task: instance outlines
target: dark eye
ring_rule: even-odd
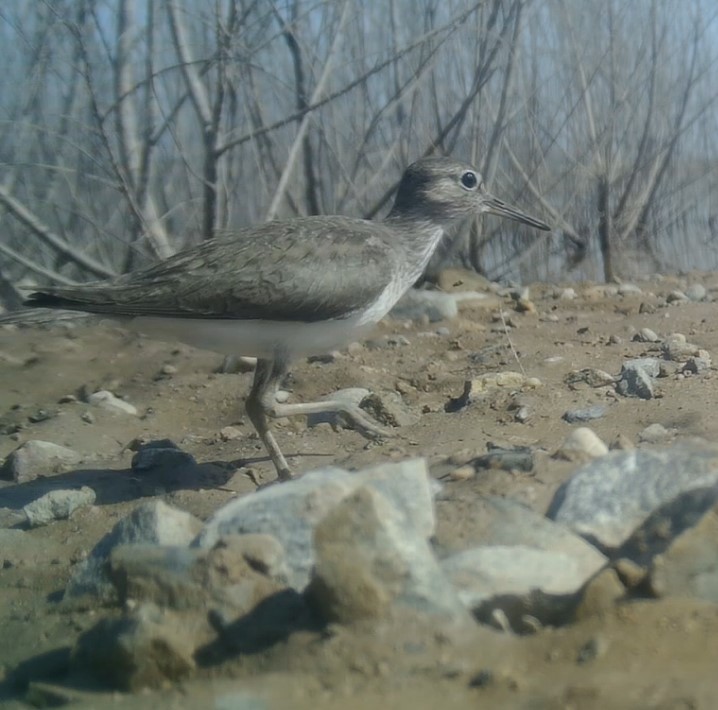
[[[461,176],[460,180],[463,187],[467,189],[475,189],[478,184],[478,178],[476,174],[472,171],[465,171]]]

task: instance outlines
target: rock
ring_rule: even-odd
[[[689,300],[686,294],[682,291],[676,289],[672,291],[667,295],[666,300],[667,303],[676,303],[685,302]]]
[[[605,550],[614,550],[620,547],[641,524],[660,507],[685,492],[718,484],[718,447],[694,443],[676,445],[666,450],[638,450],[612,453],[579,469],[557,492],[548,509],[547,516],[571,528]]]
[[[93,505],[97,496],[92,488],[84,486],[77,490],[53,490],[24,506],[23,510],[25,514],[30,527],[38,527],[46,525],[57,520],[68,519],[77,509]]]
[[[705,487],[695,488],[681,493],[659,506],[634,530],[630,536],[617,551],[616,557],[625,563],[629,562],[639,566],[645,571],[655,557],[666,551],[676,538],[697,524],[718,503],[718,486],[713,485]]]
[[[359,387],[352,387],[338,390],[323,398],[324,401],[335,401],[358,407],[364,398],[372,394],[368,389]],[[307,415],[307,427],[313,427],[323,423],[328,423],[333,427],[345,424],[341,413],[335,412],[323,412]]]
[[[644,428],[638,435],[639,442],[655,444],[664,442],[672,437],[672,433],[659,423],[654,423]]]
[[[576,371],[572,371],[565,377],[564,382],[572,388],[580,384],[585,384],[591,387],[595,388],[613,385],[616,381],[615,377],[604,371],[596,368],[586,368]]]
[[[558,291],[554,294],[554,297],[563,300],[572,300],[576,299],[577,295],[575,289],[568,287],[569,288],[564,288]]]
[[[410,426],[417,423],[421,417],[410,409],[404,402],[400,394],[392,391],[383,391],[379,393],[370,393],[361,400],[360,407],[368,413],[381,424],[394,427]]]
[[[263,489],[245,497],[234,499],[218,510],[207,522],[194,544],[202,548],[213,547],[220,538],[232,534],[262,533],[273,535],[282,545],[286,554],[289,585],[300,592],[308,583],[314,558],[313,543],[313,532],[318,522],[341,501],[359,487],[366,486],[381,493],[404,517],[404,528],[412,528],[426,540],[433,534],[435,522],[430,482],[425,461],[420,458],[395,464],[384,464],[352,474],[334,466],[310,472],[295,480]]]
[[[238,439],[242,437],[242,431],[238,427],[232,426],[225,426],[219,431],[219,436],[222,441],[233,441]]]
[[[634,284],[628,283],[624,283],[619,285],[618,290],[618,294],[623,296],[628,295],[633,295],[643,293],[640,287]]]
[[[139,446],[132,459],[131,466],[134,473],[141,475],[160,469],[172,469],[190,466],[197,466],[196,461],[192,455],[182,450],[169,439],[148,442]]]
[[[608,448],[604,442],[589,428],[585,427],[579,427],[571,432],[566,438],[554,455],[557,458],[577,462],[584,462],[592,459],[601,457],[608,454]]]
[[[362,619],[387,617],[395,609],[405,609],[421,614],[437,615],[462,623],[468,622],[468,615],[433,555],[425,537],[406,527],[404,517],[380,493],[367,487],[360,487],[337,505],[319,522],[314,533],[314,544],[316,559],[311,581],[306,591],[308,601],[325,622],[350,623]]]
[[[626,360],[623,365],[622,369],[641,369],[651,378],[660,377],[661,363],[660,359],[653,357],[645,357],[643,358],[635,358]]]
[[[558,552],[521,545],[497,545],[479,547],[456,554],[442,561],[442,568],[456,588],[463,603],[481,622],[496,625],[497,609],[508,622],[512,630],[525,633],[536,630],[535,619],[543,625],[565,621],[578,600],[579,592],[589,577],[575,557]]]
[[[636,449],[635,445],[629,437],[622,432],[619,432],[609,446],[609,451],[628,451]]]
[[[623,365],[619,381],[616,387],[617,392],[624,396],[634,396],[643,399],[652,399],[654,395],[653,383],[651,374],[640,364],[635,361],[629,361]]]
[[[113,601],[116,595],[106,573],[105,563],[113,549],[119,545],[139,543],[162,545],[187,546],[198,534],[202,525],[198,519],[186,512],[170,506],[160,500],[140,504],[127,516],[118,522],[95,546],[86,560],[77,565],[65,591],[65,599],[84,596],[95,596],[100,602]]]
[[[112,392],[105,390],[100,390],[91,394],[87,397],[87,401],[90,405],[107,410],[111,412],[131,415],[136,416],[138,413],[137,409],[131,404],[115,396]]]
[[[632,339],[633,341],[642,342],[647,342],[654,343],[659,342],[660,339],[656,333],[652,330],[644,327],[639,330]]]
[[[703,357],[690,357],[679,371],[685,374],[701,374],[710,370],[711,366],[711,359]]]
[[[701,357],[708,353],[703,352],[694,344],[687,342],[685,336],[679,333],[675,333],[668,337],[661,346],[661,350],[665,359],[677,362],[684,362],[693,357]]]
[[[652,591],[659,597],[672,596],[687,597],[709,601],[714,603],[718,602],[718,521],[718,508],[714,504],[694,526],[690,527],[673,539],[667,549],[654,557],[649,574],[649,580]]]
[[[18,483],[23,483],[33,480],[41,475],[50,475],[70,466],[78,464],[82,459],[79,453],[66,447],[49,442],[38,440],[29,440],[11,452],[0,469],[0,478]]]
[[[581,599],[574,613],[574,620],[579,621],[594,616],[599,616],[613,608],[615,604],[624,598],[626,591],[616,571],[610,568],[606,568],[599,572],[591,579],[587,583],[581,593]]]
[[[471,538],[459,540],[462,547],[471,546],[523,546],[562,554],[575,559],[575,567],[588,579],[607,563],[607,558],[593,546],[568,528],[553,521],[523,505],[510,499],[492,496],[480,500],[478,505],[473,511],[473,516],[476,520]]]
[[[601,418],[605,416],[607,411],[606,407],[602,405],[592,405],[592,406],[580,409],[571,410],[567,411],[562,415],[562,419],[571,424],[585,422]]]
[[[455,318],[458,314],[457,300],[453,294],[414,288],[408,290],[390,312],[392,318],[399,320],[409,320],[419,322],[435,322]]]
[[[151,605],[143,605],[134,612],[120,619],[105,618],[100,621],[91,629],[80,636],[73,653],[73,663],[79,669],[92,671],[100,680],[122,690],[135,692],[145,688],[161,688],[169,682],[177,682],[189,676],[195,668],[194,658],[195,642],[191,629],[187,628],[186,619],[166,610],[160,610]]]
[[[707,292],[706,287],[699,283],[694,283],[685,288],[685,294],[688,299],[692,301],[701,301],[706,298]]]
[[[129,601],[151,602],[161,607],[179,611],[216,609],[226,618],[238,618],[251,612],[260,602],[285,588],[286,572],[281,545],[271,536],[249,535],[245,536],[231,536],[221,540],[211,550],[174,546],[164,546],[141,544],[119,545],[111,551],[107,575],[116,589],[119,602],[126,605]],[[271,564],[257,563],[258,556],[265,557],[268,550]],[[270,569],[276,577],[268,575]]]

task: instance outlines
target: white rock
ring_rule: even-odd
[[[105,390],[100,390],[88,396],[88,404],[117,413],[122,413],[136,416],[138,413],[137,409],[131,404],[115,396],[112,392]]]

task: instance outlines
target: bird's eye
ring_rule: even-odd
[[[460,180],[463,187],[467,189],[472,190],[476,188],[478,184],[478,178],[476,174],[472,171],[465,171],[461,176]]]

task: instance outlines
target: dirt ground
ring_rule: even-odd
[[[0,507],[17,509],[50,487],[89,485],[97,492],[96,504],[67,520],[29,531],[16,541],[8,529],[0,551],[0,706],[26,708],[17,678],[35,681],[36,702],[47,705],[74,697],[82,707],[137,707],[348,708],[631,708],[680,709],[717,707],[718,606],[690,600],[637,601],[559,629],[544,629],[531,636],[510,636],[481,626],[456,636],[390,622],[384,627],[337,629],[326,635],[298,633],[265,652],[200,669],[196,677],[180,686],[129,696],[81,686],[54,697],[53,671],[64,666],[67,647],[99,618],[94,610],[59,611],[56,603],[73,568],[108,530],[145,496],[155,495],[204,519],[233,496],[247,494],[275,474],[242,409],[252,374],[216,374],[222,357],[180,345],[158,342],[103,325],[94,327],[0,329],[0,423],[6,432],[23,422],[18,433],[0,435],[0,459],[29,438],[65,445],[85,455],[87,463],[53,477],[18,486],[7,482],[0,489]],[[464,306],[455,320],[416,326],[387,320],[366,345],[349,348],[333,361],[298,362],[287,385],[293,402],[315,399],[345,387],[362,386],[375,391],[397,390],[420,419],[383,444],[369,444],[352,430],[333,431],[326,423],[310,429],[303,420],[278,422],[278,442],[299,472],[333,463],[353,470],[383,460],[426,456],[437,475],[469,458],[485,452],[488,443],[529,446],[541,453],[531,474],[489,470],[470,480],[443,481],[444,494],[437,504],[439,550],[458,550],[471,544],[479,501],[486,494],[514,497],[543,513],[556,489],[577,466],[549,457],[574,427],[561,419],[566,410],[604,404],[608,413],[589,425],[608,444],[620,434],[637,443],[644,427],[659,422],[677,439],[695,436],[718,442],[718,379],[713,371],[693,378],[670,375],[659,380],[659,397],[648,401],[618,397],[611,388],[570,387],[565,381],[569,372],[592,366],[617,375],[625,358],[656,354],[654,345],[630,340],[637,329],[649,327],[662,337],[677,332],[718,358],[718,337],[714,302],[665,303],[669,292],[697,282],[718,294],[718,273],[638,281],[642,293],[619,295],[590,284],[575,285],[576,299],[559,299],[557,285],[533,284],[530,293],[536,312],[516,313],[510,299],[499,299],[510,331],[506,334],[494,299]],[[169,490],[150,490],[129,472],[132,451],[126,447],[136,439],[171,439],[202,463],[201,473]],[[522,369],[543,386],[521,393],[495,391],[458,412],[445,412],[445,403],[461,394],[464,381],[485,373]],[[141,416],[113,414],[78,401],[60,401],[83,390],[109,389],[137,407]],[[220,431],[229,425],[239,428],[240,437],[225,441]],[[586,662],[585,644],[600,650]],[[520,406],[529,414],[525,421],[516,420]],[[469,278],[457,288],[474,287]]]

